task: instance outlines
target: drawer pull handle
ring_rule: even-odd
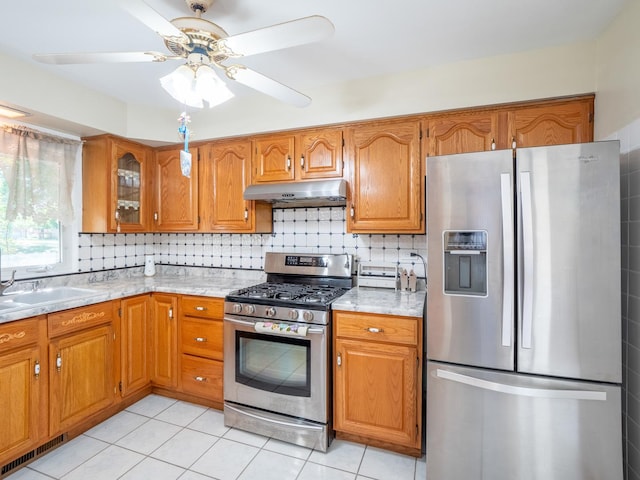
[[[195,376],[194,379],[198,382],[206,382],[206,377],[199,376]]]
[[[380,328],[372,327],[367,327],[369,328],[365,328],[364,330],[369,332],[372,333],[384,333],[384,329]]]
[[[62,362],[61,354],[59,353],[57,353],[56,358],[56,366],[57,372],[61,372]]]
[[[40,365],[39,361],[36,360],[35,362],[34,369],[34,374],[36,378],[39,378],[41,368]]]
[[[207,309],[207,307],[201,306],[196,306],[193,308],[197,311],[201,311],[200,312],[208,310]]]
[[[193,339],[197,342],[207,342],[207,338],[205,337],[196,337]]]

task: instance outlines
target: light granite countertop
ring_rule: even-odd
[[[54,277],[40,282],[39,289],[45,289],[50,287],[71,286],[90,290],[87,294],[79,297],[11,309],[0,310],[0,324],[21,319],[146,293],[156,292],[215,297],[222,298],[232,291],[266,281],[266,275],[260,271],[254,271],[223,269],[191,269],[187,267],[162,267],[154,277],[144,277],[139,269],[92,273],[78,276],[74,275],[58,278]],[[355,287],[331,304],[334,310],[342,310],[422,317],[426,295],[424,290],[413,293],[396,291],[389,289],[366,287]],[[29,282],[25,281],[15,286],[12,290],[30,288]],[[0,299],[12,297],[8,295]]]
[[[332,306],[333,310],[375,313],[404,316],[423,317],[426,297],[426,290],[421,290],[410,292],[390,289],[370,287],[354,287],[344,295],[335,300]]]

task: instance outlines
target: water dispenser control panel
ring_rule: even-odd
[[[451,295],[487,296],[487,231],[443,231],[443,239],[444,283],[444,293]]]

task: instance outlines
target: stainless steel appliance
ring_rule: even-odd
[[[622,479],[621,388],[620,233],[619,142],[598,142],[585,144],[520,149],[510,150],[427,158],[428,264],[427,334],[427,479],[432,480],[549,480]]]
[[[230,293],[225,299],[224,334],[224,424],[326,452],[331,439],[331,379],[329,363],[331,344],[331,302],[346,292],[352,285],[351,271],[352,261],[351,255],[292,254],[267,252],[265,259],[267,282]]]

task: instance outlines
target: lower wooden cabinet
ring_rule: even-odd
[[[120,377],[119,388],[123,398],[149,385],[150,381],[150,343],[149,332],[151,332],[150,296],[148,294],[122,299],[120,309],[120,330],[121,334],[120,349]]]
[[[422,318],[404,317],[336,311],[334,315],[335,340],[334,345],[334,425],[336,432],[355,436],[361,441],[377,443],[408,453],[419,454],[421,447],[421,344]]]
[[[46,347],[46,318],[42,316],[0,325],[0,466],[38,445],[47,433],[47,385],[48,381]]]
[[[152,293],[151,298],[151,327],[150,350],[151,367],[150,371],[152,383],[156,385],[171,388],[176,388],[178,384],[178,371],[177,336],[178,332],[177,319],[177,296],[157,293]]]
[[[115,385],[113,369],[114,356],[113,307],[111,301],[48,315],[48,328],[50,337],[54,335],[49,344],[49,376],[50,390],[49,413],[49,434],[54,435],[65,432],[69,428],[92,415],[113,404],[115,400]]]
[[[181,384],[182,392],[200,397],[221,404],[223,400],[223,323],[224,299],[216,298],[189,296],[183,296],[180,300],[180,334]]]

